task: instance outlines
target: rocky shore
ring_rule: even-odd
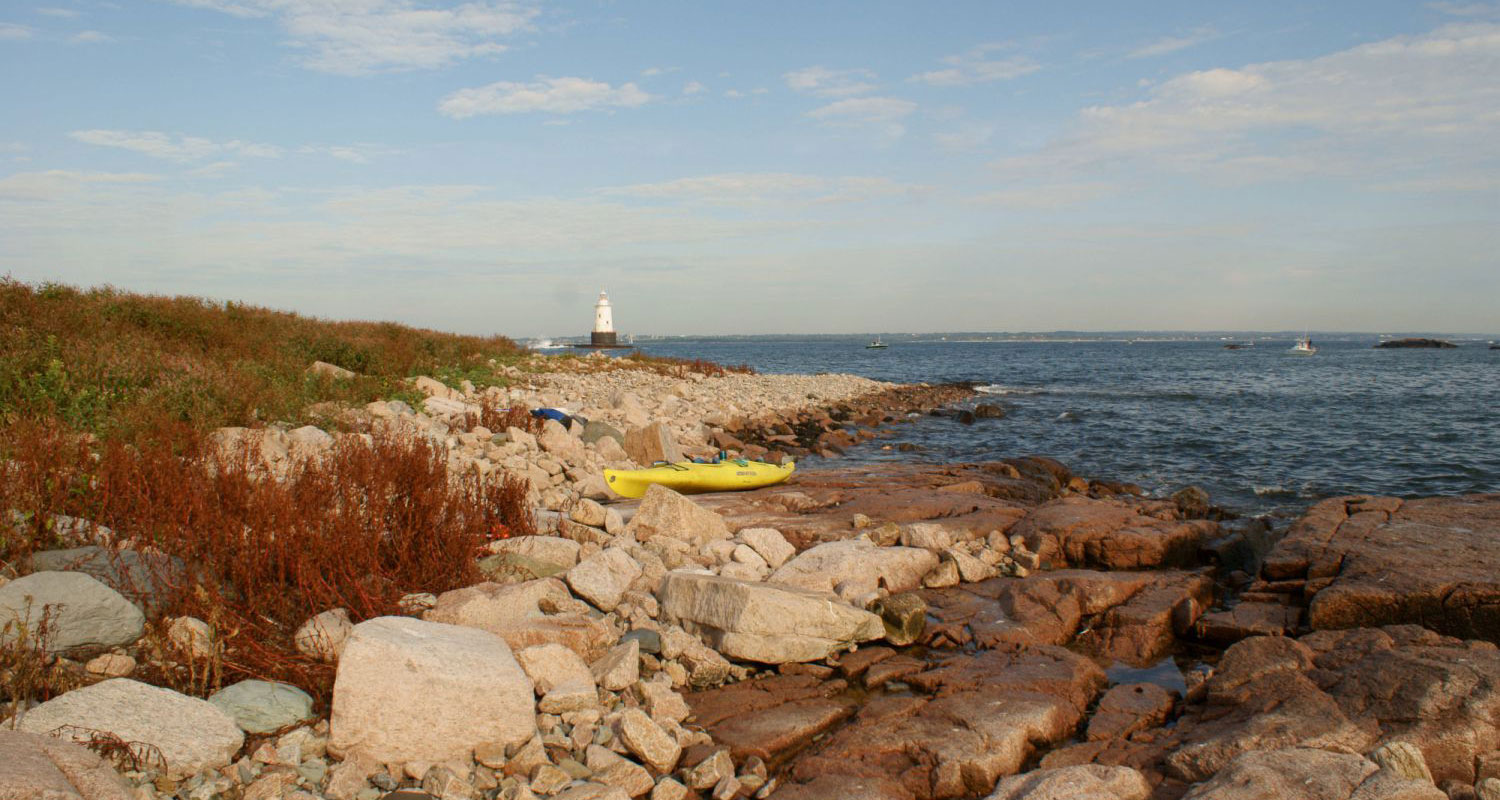
[[[268,480],[359,431],[402,430],[442,444],[453,476],[504,471],[528,478],[540,534],[493,540],[480,555],[485,583],[403,600],[404,615],[354,621],[344,609],[310,609],[297,646],[338,668],[329,708],[292,685],[242,680],[202,700],[138,681],[144,613],[152,599],[131,569],[151,552],[111,552],[79,522],[73,549],[39,554],[0,589],[0,646],[35,634],[33,608],[50,606],[48,646],[86,685],[26,709],[0,728],[0,798],[374,800],[400,790],[448,800],[758,798],[1011,799],[1500,798],[1500,495],[1414,500],[1351,496],[1321,501],[1281,535],[1255,520],[1229,520],[1197,489],[1159,499],[1036,455],[968,465],[824,465],[768,490],[687,498],[657,486],[638,502],[610,497],[599,470],[722,451],[766,459],[836,453],[917,414],[966,399],[964,387],[892,386],[849,376],[666,377],[637,371],[517,375],[511,387],[455,390],[424,379],[421,410],[396,401],[334,411],[343,430],[221,429],[222,447],[252,443]],[[480,423],[501,407],[562,408],[572,422],[493,431]],[[169,632],[180,647],[213,649],[216,633],[207,621],[179,617]]]

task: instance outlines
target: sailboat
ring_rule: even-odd
[[[1289,349],[1289,353],[1300,355],[1311,355],[1316,353],[1318,348],[1312,344],[1309,334],[1305,332],[1304,336],[1295,343],[1293,347]]]

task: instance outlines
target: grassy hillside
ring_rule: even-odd
[[[403,397],[402,379],[425,373],[454,383],[467,377],[479,383],[501,383],[494,368],[519,360],[523,351],[506,337],[477,337],[440,333],[391,323],[326,321],[237,303],[222,303],[197,298],[149,296],[102,288],[84,290],[53,284],[37,286],[0,279],[0,422],[55,416],[71,428],[111,438],[132,438],[167,423],[187,423],[198,429],[272,421],[301,422],[309,405],[322,401],[366,402],[379,398]],[[338,381],[308,375],[307,367],[319,359],[359,373],[354,380]]]

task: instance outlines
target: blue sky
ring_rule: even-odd
[[[1479,3],[1025,3],[429,2],[425,0],[6,0],[0,15],[0,270],[14,278],[232,299],[333,318],[388,319],[447,330],[527,336],[585,332],[598,288],[609,288],[622,332],[667,333],[1177,329],[1500,331],[1500,5]]]

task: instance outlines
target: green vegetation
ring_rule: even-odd
[[[55,416],[69,428],[111,438],[133,439],[164,424],[185,422],[198,429],[279,421],[295,423],[310,421],[308,407],[323,401],[363,403],[382,398],[413,399],[401,381],[425,373],[455,385],[466,378],[478,384],[504,384],[503,368],[522,361],[525,353],[507,338],[450,335],[390,323],[332,322],[230,302],[224,304],[198,298],[149,296],[102,288],[82,290],[55,284],[36,286],[0,279],[0,422]],[[336,380],[308,373],[313,361],[323,361],[359,373],[354,379]]]

